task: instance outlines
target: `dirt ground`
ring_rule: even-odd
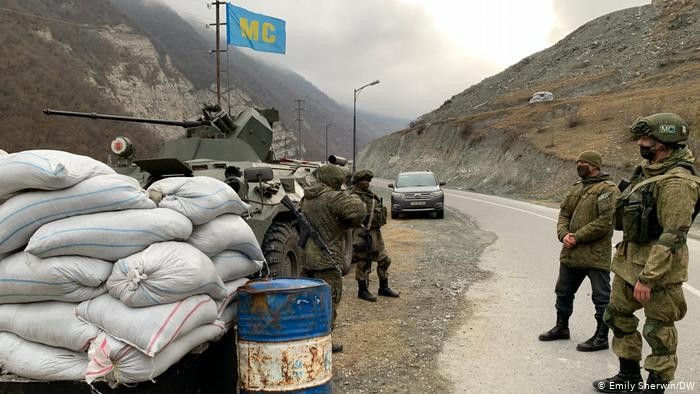
[[[392,260],[390,270],[390,287],[402,293],[399,299],[380,297],[377,303],[357,299],[357,283],[354,277],[354,266],[344,278],[343,294],[334,336],[344,344],[344,351],[333,355],[334,393],[386,393],[447,392],[450,388],[437,371],[437,356],[445,340],[470,312],[464,293],[472,283],[489,276],[477,267],[478,257],[483,249],[495,239],[493,234],[480,231],[467,217],[448,210],[444,219],[435,219],[430,215],[411,216],[389,221],[382,231],[388,253]],[[374,263],[370,286],[372,293],[376,294],[378,283]],[[388,201],[389,194],[376,190]]]

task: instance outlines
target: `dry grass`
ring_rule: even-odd
[[[593,149],[600,151],[608,162],[622,169],[628,169],[639,160],[636,144],[631,143],[627,130],[637,117],[660,112],[673,112],[679,114],[688,122],[693,137],[700,138],[700,64],[694,63],[685,65],[666,72],[625,84],[610,91],[592,96],[584,96],[572,99],[556,99],[551,102],[532,104],[522,104],[526,92],[515,92],[500,99],[502,104],[511,104],[507,109],[486,112],[458,119],[465,125],[470,125],[468,135],[473,136],[495,132],[506,133],[513,138],[525,138],[543,152],[565,159],[574,160],[582,150]],[[590,81],[610,77],[607,73],[591,76],[566,79],[556,86],[564,87],[568,83],[580,84],[586,80]],[[473,125],[491,118],[487,128],[480,128]],[[696,146],[695,142],[691,140],[691,147]]]

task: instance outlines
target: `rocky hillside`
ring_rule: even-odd
[[[700,7],[696,0],[658,0],[650,5],[618,11],[585,24],[550,48],[529,56],[498,74],[488,78],[446,101],[440,108],[413,121],[410,127],[375,141],[358,155],[358,165],[375,169],[381,176],[392,177],[402,170],[430,168],[452,187],[529,198],[559,198],[576,177],[573,160],[583,149],[596,149],[602,153],[607,164],[604,169],[617,178],[628,175],[639,160],[637,146],[628,138],[627,129],[637,116],[660,112],[676,112],[687,120],[695,137],[700,135]],[[551,91],[555,101],[529,104],[528,100],[535,91]]]
[[[144,127],[134,124],[42,116],[41,109],[48,108],[172,119],[192,119],[199,115],[202,102],[216,102],[214,57],[208,53],[213,46],[213,30],[208,30],[208,39],[162,3],[142,0],[71,0],[58,3],[39,0],[6,0],[0,8],[0,34],[3,38],[0,67],[0,133],[3,137],[0,148],[9,152],[40,148],[62,149],[89,155],[101,160],[107,159],[109,141],[116,135],[126,135],[136,143],[138,157],[155,156],[160,140],[181,135],[181,129],[164,126]],[[236,113],[245,106],[279,108],[281,120],[275,132],[275,144],[281,154],[294,155],[298,137],[294,99],[307,99],[302,128],[305,158],[322,159],[325,149],[323,145],[326,122],[335,123],[329,134],[329,151],[343,155],[350,155],[352,118],[351,109],[340,106],[299,75],[287,70],[273,69],[257,62],[234,48],[230,50],[236,59],[231,68],[231,89],[224,94],[222,106]],[[405,125],[405,121],[364,114],[358,129],[358,146]]]

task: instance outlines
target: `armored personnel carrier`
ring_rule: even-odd
[[[103,114],[45,109],[44,114],[177,126],[185,128],[184,137],[163,142],[157,158],[135,160],[135,148],[127,137],[116,137],[111,144],[111,150],[119,159],[112,165],[118,173],[130,176],[138,180],[144,188],[162,178],[172,176],[209,176],[225,182],[233,188],[243,200],[251,205],[250,217],[246,218],[262,248],[268,262],[271,276],[298,276],[303,253],[298,245],[299,233],[288,209],[282,205],[281,200],[287,194],[293,202],[298,203],[303,196],[303,188],[315,182],[313,172],[321,164],[302,161],[276,158],[272,147],[273,135],[272,124],[280,119],[277,109],[258,110],[249,108],[232,117],[217,105],[204,105],[199,119],[181,121],[143,118]],[[350,268],[352,240],[348,231],[348,246],[343,271],[347,272]]]

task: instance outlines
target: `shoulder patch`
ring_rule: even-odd
[[[600,195],[599,196],[597,200],[597,201],[601,201],[604,200],[610,196],[611,192],[610,191],[606,191]]]

